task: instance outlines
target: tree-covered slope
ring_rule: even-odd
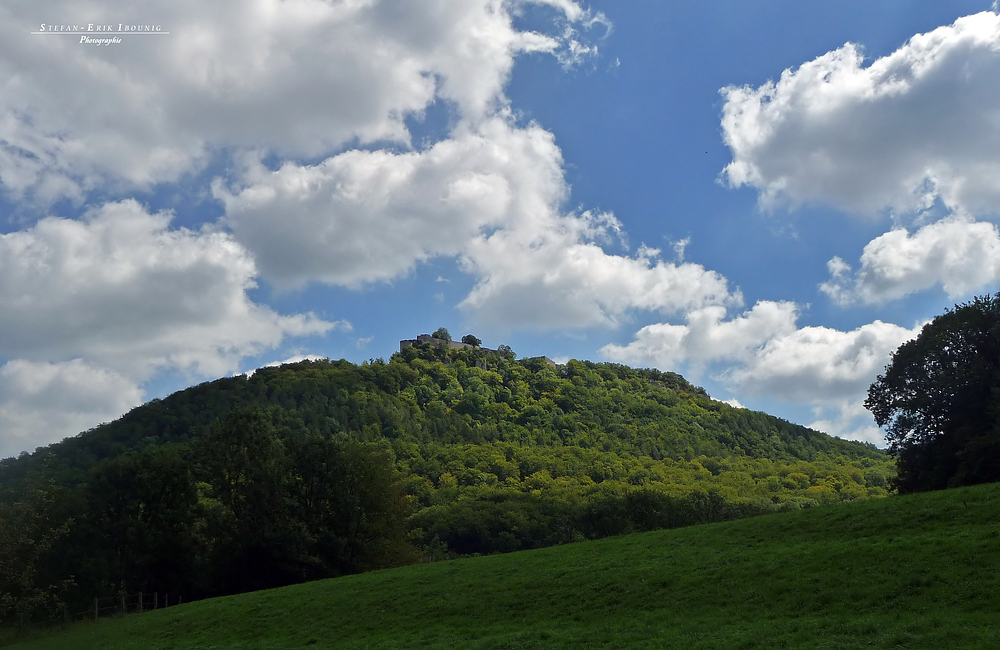
[[[134,409],[123,417],[19,459],[6,459],[0,465],[0,479],[8,480],[46,462],[67,472],[66,480],[81,479],[94,463],[149,443],[186,442],[199,435],[211,422],[239,408],[256,407],[268,409],[273,422],[282,431],[308,430],[323,435],[345,434],[365,440],[385,439],[400,443],[474,444],[504,442],[521,446],[574,447],[659,459],[689,460],[698,456],[814,460],[820,456],[883,459],[885,455],[872,447],[838,439],[760,412],[734,408],[714,400],[675,373],[633,369],[622,365],[572,361],[554,369],[541,359],[514,360],[511,355],[479,350],[450,351],[426,347],[408,349],[388,361],[359,365],[344,361],[310,361],[261,369],[251,374],[204,383]]]

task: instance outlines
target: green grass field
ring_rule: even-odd
[[[67,630],[45,632],[12,646],[25,649],[74,648],[419,648],[625,647],[728,648],[1000,648],[1000,484],[851,504],[515,553],[406,567],[201,602],[122,618],[80,623]]]

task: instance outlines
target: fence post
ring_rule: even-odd
[[[127,613],[126,606],[126,594],[122,593],[120,597],[120,605],[121,603],[120,615],[123,616]]]
[[[68,607],[64,602],[63,612],[64,616],[64,623],[68,625],[69,622]]]
[[[98,619],[99,613],[99,599],[95,596],[94,603],[94,617],[95,623]]]
[[[154,610],[158,609],[158,592],[154,592]]]
[[[143,592],[140,591],[138,597],[138,612],[141,613],[143,612]]]

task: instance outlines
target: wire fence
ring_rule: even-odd
[[[116,596],[99,597],[83,602],[63,604],[60,609],[49,610],[49,615],[42,617],[21,615],[17,617],[17,628],[22,631],[29,628],[48,627],[60,625],[68,625],[77,621],[90,620],[96,621],[101,618],[115,617],[159,609],[182,604],[182,596],[156,592],[139,592],[132,594],[120,594]]]
[[[63,610],[64,620],[68,622],[85,618],[92,618],[96,620],[101,617],[112,616],[120,616],[131,613],[140,613],[165,607],[181,604],[181,596],[175,596],[172,602],[169,594],[150,593],[139,592],[135,594],[128,594],[99,598],[94,598],[92,602],[64,606]]]

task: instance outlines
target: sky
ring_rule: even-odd
[[[997,289],[1000,271],[1000,18],[987,1],[804,1],[674,3],[553,0],[147,0],[141,3],[106,0],[4,0],[0,16],[0,457],[17,455],[115,419],[136,405],[200,382],[302,358],[388,359],[402,340],[446,326],[456,338],[471,332],[489,347],[507,343],[518,355],[614,362],[679,372],[717,399],[767,412],[841,437],[885,444],[862,401],[894,350],[952,305]]]

